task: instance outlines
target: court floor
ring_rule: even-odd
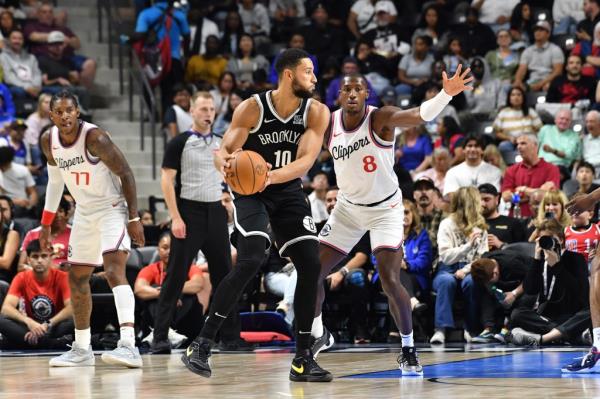
[[[215,353],[212,358],[213,375],[209,380],[188,372],[179,361],[180,351],[170,355],[144,355],[144,369],[124,369],[106,365],[97,357],[95,367],[75,368],[48,368],[49,353],[31,352],[0,352],[0,398],[35,399],[57,398],[68,399],[107,398],[307,398],[458,398],[575,398],[600,397],[600,375],[563,375],[559,368],[574,357],[585,352],[585,348],[548,348],[532,350],[499,346],[469,345],[441,348],[420,348],[420,357],[425,369],[424,378],[402,378],[396,365],[397,348],[383,345],[337,347],[333,352],[320,354],[320,364],[331,371],[336,378],[330,383],[291,383],[287,377],[292,354],[286,348],[262,348],[247,354]]]

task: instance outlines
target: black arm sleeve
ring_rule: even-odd
[[[167,145],[164,156],[162,164],[162,168],[174,169],[180,172],[181,166],[181,159],[184,147],[186,142],[190,134],[182,133],[171,140]]]

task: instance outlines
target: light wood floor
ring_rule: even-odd
[[[188,372],[179,361],[180,354],[144,356],[144,368],[128,370],[104,365],[97,355],[95,367],[79,368],[48,368],[48,356],[31,355],[16,357],[0,356],[0,398],[71,399],[106,398],[114,399],[157,398],[357,398],[482,398],[579,398],[600,396],[600,376],[541,378],[503,378],[504,372],[525,367],[533,372],[542,371],[548,367],[557,368],[556,363],[564,359],[556,357],[575,356],[575,352],[567,354],[553,351],[518,353],[489,350],[463,352],[461,348],[436,352],[423,350],[420,356],[426,373],[424,378],[398,378],[397,371],[396,354],[374,349],[358,352],[353,348],[320,355],[320,364],[331,371],[336,377],[332,383],[292,383],[287,379],[292,354],[276,351],[261,351],[249,354],[214,354],[212,358],[213,375],[209,380]],[[498,378],[478,378],[478,366],[488,374]],[[365,374],[386,371],[391,375],[385,378],[378,374]]]

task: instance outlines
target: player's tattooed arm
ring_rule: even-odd
[[[270,174],[271,184],[283,183],[304,176],[312,166],[320,153],[322,148],[324,138],[324,134],[329,124],[330,118],[330,112],[326,105],[316,101],[311,102],[307,122],[307,128],[299,141],[296,158],[293,162],[279,169],[274,170]]]
[[[50,146],[50,129],[47,129],[42,135],[40,139],[41,147],[41,148],[47,160],[48,165],[57,166],[56,163],[51,155]]]

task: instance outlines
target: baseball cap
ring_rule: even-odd
[[[48,34],[48,38],[47,41],[49,44],[58,43],[62,43],[64,42],[66,38],[63,32],[59,31],[53,31]]]
[[[494,196],[498,196],[500,194],[499,193],[495,186],[489,183],[484,183],[479,186],[478,189],[481,194],[490,194]]]
[[[13,120],[9,126],[10,129],[27,129],[28,127],[23,119],[18,118],[18,119]]]
[[[434,189],[435,185],[432,179],[428,177],[423,176],[423,177],[418,178],[415,182],[413,186],[413,190],[425,190]]]
[[[378,1],[375,5],[374,9],[375,13],[384,12],[392,15],[396,15],[395,14],[392,3],[387,1]]]
[[[537,22],[534,27],[534,30],[539,28],[544,29],[549,32],[551,32],[551,27],[548,21],[542,20],[541,20]]]
[[[380,95],[380,99],[383,101],[395,102],[396,100],[396,95],[395,90],[393,87],[389,86],[385,88],[384,88]]]

